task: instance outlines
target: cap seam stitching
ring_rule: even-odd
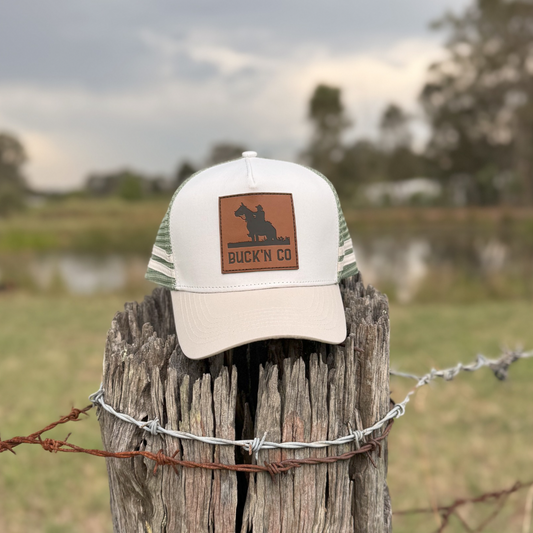
[[[324,279],[320,280],[305,280],[306,285],[298,285],[294,284],[294,281],[282,281],[270,282],[247,284],[243,284],[227,286],[212,286],[184,285],[177,287],[177,291],[186,288],[194,288],[201,289],[199,288],[212,289],[221,289],[219,288],[233,289],[237,287],[247,287],[263,285],[284,284],[293,284],[295,288],[303,288],[309,286],[306,284],[316,283],[320,283],[324,282],[332,285],[336,285],[339,283],[337,281],[333,281],[329,279]]]
[[[247,168],[248,180],[250,188],[255,189],[257,186],[257,182],[256,182],[251,163],[250,158],[246,157],[245,160],[246,166]]]

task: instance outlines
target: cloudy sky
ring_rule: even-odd
[[[322,81],[343,88],[344,102],[355,124],[351,137],[375,134],[376,123],[383,106],[391,100],[415,112],[416,100],[428,64],[440,56],[443,37],[428,30],[428,23],[448,10],[463,10],[469,0],[321,0],[270,0],[264,3],[239,0],[149,0],[20,0],[4,4],[0,21],[0,130],[17,134],[31,157],[26,172],[31,184],[40,189],[71,189],[80,185],[89,172],[111,170],[126,166],[169,176],[185,156],[200,164],[212,144],[218,141],[238,142],[264,156],[293,160],[310,137],[305,108],[315,86]]]

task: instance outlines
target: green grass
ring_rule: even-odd
[[[507,382],[498,382],[488,369],[472,374],[462,374],[452,383],[438,383],[419,391],[404,417],[395,424],[389,440],[389,482],[394,510],[430,506],[436,503],[445,504],[460,496],[474,496],[486,491],[507,487],[517,480],[533,480],[533,419],[530,412],[533,398],[533,359],[514,364]],[[114,313],[122,308],[125,296],[113,295],[89,297],[29,295],[21,291],[0,295],[0,432],[3,438],[29,434],[70,411],[71,406],[86,406],[88,395],[98,389],[106,332]],[[31,446],[20,446],[16,456],[6,453],[0,454],[0,531],[7,533],[45,532],[102,533],[111,531],[105,463],[103,459],[80,455],[50,454]],[[394,368],[423,374],[432,367],[441,368],[472,360],[479,351],[490,357],[498,356],[500,345],[533,347],[533,304],[525,301],[506,301],[467,305],[432,305],[392,306],[391,361]],[[52,434],[60,439],[72,431],[71,441],[86,447],[101,447],[98,424],[92,412],[88,420],[58,429]],[[525,493],[511,497],[501,518],[487,532],[521,532]],[[430,515],[419,518],[395,518],[395,533],[424,533],[436,529],[435,516]],[[395,378],[391,382],[393,399],[401,400],[412,383]],[[463,516],[474,523],[479,514],[490,509],[465,509]],[[143,298],[140,292],[128,298]],[[447,531],[461,531],[455,525]]]
[[[138,253],[149,254],[158,228],[169,204],[170,198],[133,202],[128,202],[117,198],[95,199],[68,199],[58,202],[51,202],[37,208],[30,208],[25,211],[4,219],[0,219],[0,252],[19,252],[70,251],[100,253]]]
[[[461,374],[452,383],[440,382],[420,390],[411,404],[404,418],[398,421],[390,437],[390,461],[389,480],[394,510],[448,504],[458,497],[467,497],[511,486],[516,481],[533,481],[533,420],[531,416],[533,368],[533,358],[518,362],[512,367],[507,382],[499,382],[487,368],[472,374]],[[392,308],[391,363],[393,368],[423,374],[431,368],[447,368],[461,361],[465,363],[472,361],[478,352],[492,358],[500,355],[500,346],[533,348],[533,304],[529,302],[493,302],[493,303],[458,306],[448,305],[422,305]],[[484,532],[520,532],[525,496],[524,492],[510,498],[502,517]],[[400,518],[395,520],[395,532],[425,532],[436,529],[434,516],[428,515],[418,519]],[[465,508],[461,515],[473,525],[489,514],[490,507]],[[405,383],[399,378],[393,378],[391,385],[393,399],[402,399],[413,382]],[[449,531],[463,531],[456,523],[457,530],[450,526]]]
[[[32,297],[26,294],[5,294],[1,297],[0,312],[0,433],[5,438],[32,433],[70,411],[71,406],[83,407],[88,404],[87,396],[98,388],[101,379],[102,355],[106,332],[114,313],[122,308],[123,298],[119,296],[82,298],[78,297]],[[17,456],[7,453],[0,455],[0,531],[8,533],[29,532],[112,532],[108,507],[108,494],[105,463],[102,459],[79,455],[49,454],[38,448],[26,446],[17,448]],[[61,427],[53,432],[54,438],[63,438],[72,431],[72,440],[87,448],[101,448],[101,443],[98,425],[92,411],[90,418],[82,422]]]

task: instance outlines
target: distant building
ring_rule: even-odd
[[[390,182],[380,182],[368,185],[362,188],[363,197],[372,205],[400,205],[421,204],[433,202],[442,196],[443,190],[442,186],[437,180],[426,178],[412,178],[414,179]]]

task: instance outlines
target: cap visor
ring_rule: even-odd
[[[303,338],[333,344],[342,343],[346,337],[346,326],[343,302],[338,284],[321,286],[280,288],[220,293],[196,293],[180,291],[171,291],[178,340],[185,355],[192,359],[202,359],[240,345],[265,339],[278,338]]]

